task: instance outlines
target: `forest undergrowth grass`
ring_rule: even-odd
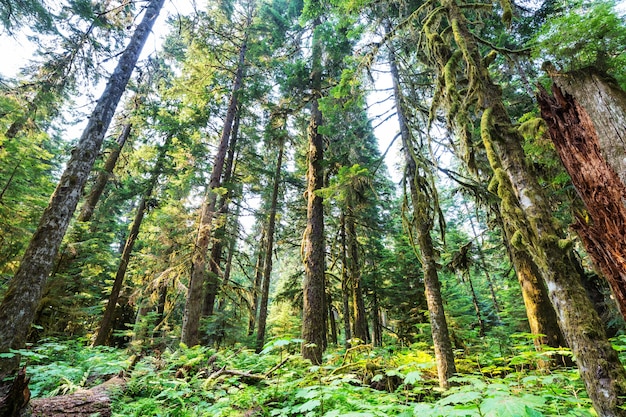
[[[444,392],[438,388],[433,355],[426,344],[373,348],[368,345],[358,345],[348,350],[337,348],[328,349],[323,366],[313,366],[299,357],[300,339],[276,340],[269,343],[260,355],[242,346],[218,350],[201,347],[186,348],[183,344],[177,348],[144,353],[139,360],[133,360],[128,351],[104,347],[93,348],[79,341],[48,340],[20,352],[31,377],[30,387],[35,398],[71,393],[78,388],[89,388],[124,370],[128,381],[124,391],[113,396],[113,416],[170,416],[174,417],[209,416],[221,417],[240,416],[296,417],[455,416],[509,417],[562,416],[595,416],[576,368],[561,366],[543,370],[537,365],[569,353],[566,349],[536,351],[529,336],[522,334],[510,339],[505,353],[493,339],[485,338],[468,352],[456,352],[459,373],[451,381],[452,388]],[[615,347],[626,360],[626,335],[612,340]]]

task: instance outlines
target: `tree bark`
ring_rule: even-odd
[[[0,352],[7,352],[9,348],[19,349],[23,346],[38,305],[48,275],[77,204],[83,187],[101,146],[104,136],[138,59],[140,52],[163,5],[164,0],[152,0],[147,7],[143,18],[136,29],[105,89],[89,119],[88,123],[65,169],[25,253],[19,268],[9,285],[8,289],[0,306]],[[0,375],[16,370],[17,361],[10,359],[0,359]]]
[[[325,301],[325,255],[323,198],[315,193],[324,186],[324,170],[323,166],[324,144],[323,137],[319,130],[322,123],[322,116],[318,101],[321,97],[322,69],[322,54],[321,35],[317,29],[321,22],[320,18],[316,18],[313,23],[311,90],[312,95],[310,103],[311,113],[308,131],[308,146],[307,189],[306,193],[307,201],[307,224],[304,235],[303,248],[305,275],[303,286],[303,311],[302,334],[303,341],[302,354],[304,359],[309,359],[314,364],[321,364],[325,343],[324,307]]]
[[[132,126],[131,123],[126,123],[122,128],[122,130],[106,161],[102,171],[99,172],[89,193],[82,206],[77,220],[83,222],[90,221],[96,205],[105,189],[106,185],[111,177],[122,149],[130,135]]]
[[[456,371],[453,352],[448,329],[440,287],[435,258],[435,252],[431,235],[433,220],[429,216],[431,202],[427,200],[425,195],[418,187],[419,178],[407,120],[403,109],[398,70],[394,53],[390,50],[390,68],[392,77],[396,110],[398,117],[406,167],[406,177],[409,184],[410,196],[413,207],[413,213],[416,223],[417,240],[422,258],[425,293],[429,314],[440,387],[448,389],[449,385],[448,379],[453,376]]]
[[[217,198],[216,190],[221,186],[221,179],[233,124],[237,111],[239,95],[242,88],[246,53],[247,49],[247,38],[245,38],[240,48],[238,64],[231,91],[230,99],[222,132],[209,182],[207,192],[201,210],[197,236],[192,257],[191,275],[186,300],[181,335],[181,341],[189,347],[197,345],[199,341],[199,330],[204,301],[203,290],[206,279],[207,252],[210,242],[216,208]]]
[[[263,274],[263,280],[259,310],[259,316],[256,343],[256,353],[261,352],[265,341],[266,326],[268,311],[270,281],[272,270],[272,265],[276,220],[279,192],[279,187],[281,179],[281,173],[283,161],[284,143],[285,138],[279,138],[278,151],[273,188],[271,198],[271,204],[268,221],[266,240],[265,256]]]
[[[602,156],[608,164],[617,174],[622,183],[626,184],[626,137],[626,93],[613,78],[593,68],[587,68],[582,70],[566,73],[550,73],[554,82],[563,92],[575,98],[578,103],[583,107],[591,120],[593,128],[597,134],[598,144]]]
[[[622,314],[626,319],[626,207],[623,200],[626,195],[626,187],[614,169],[604,157],[598,133],[589,115],[574,97],[560,89],[557,85],[553,85],[553,97],[549,96],[546,91],[541,91],[538,96],[542,117],[548,125],[550,134],[561,159],[586,207],[591,221],[586,221],[582,216],[578,217],[575,227],[595,265],[599,267],[610,286]],[[620,163],[624,158],[613,155]],[[620,132],[626,141],[626,131]],[[613,149],[620,146],[619,142]],[[622,114],[624,124],[626,119]]]

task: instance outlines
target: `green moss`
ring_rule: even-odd
[[[496,58],[498,54],[498,52],[494,50],[491,50],[483,59],[483,65],[486,69],[491,63],[493,63]]]
[[[525,246],[523,235],[520,230],[516,230],[511,238],[511,242],[510,243],[515,247],[519,249],[523,249]]]
[[[512,22],[513,12],[512,2],[509,0],[500,0],[500,4],[503,10],[503,13],[501,19],[504,24],[508,27],[510,27]]]
[[[526,139],[530,139],[540,137],[546,134],[547,126],[545,122],[542,118],[537,117],[528,120],[522,123],[516,130]]]

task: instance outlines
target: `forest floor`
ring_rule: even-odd
[[[537,366],[569,352],[565,350],[536,352],[528,335],[522,334],[503,340],[483,339],[480,344],[456,353],[458,373],[451,381],[452,388],[443,392],[437,385],[433,355],[426,344],[407,346],[390,345],[381,349],[362,344],[348,350],[339,348],[328,349],[323,366],[313,366],[299,357],[300,341],[284,339],[272,341],[260,355],[242,347],[216,350],[202,347],[186,348],[143,349],[145,353],[137,355],[128,350],[103,347],[93,348],[80,341],[49,340],[20,352],[31,378],[30,387],[33,398],[40,399],[93,390],[107,380],[123,377],[124,383],[116,382],[108,393],[111,416],[249,416],[307,417],[440,416],[530,417],[543,416],[595,416],[576,368],[555,366],[541,369]],[[612,340],[620,353],[626,353],[626,336]]]

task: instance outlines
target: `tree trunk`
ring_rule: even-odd
[[[373,326],[373,338],[372,342],[374,347],[378,347],[382,346],[382,326],[380,312],[380,308],[378,298],[378,288],[375,275],[374,280],[372,294]]]
[[[305,275],[303,287],[303,311],[302,334],[303,341],[302,354],[304,359],[309,359],[314,364],[321,364],[325,338],[325,307],[325,254],[323,198],[315,193],[323,187],[324,172],[323,163],[324,143],[322,134],[318,130],[322,123],[322,116],[318,101],[321,97],[322,65],[322,54],[321,35],[317,29],[321,22],[320,18],[316,18],[313,23],[311,90],[312,97],[310,102],[311,112],[310,123],[308,129],[308,140],[309,144],[307,157],[308,161],[307,174],[307,224],[304,235],[303,248]]]
[[[107,344],[112,328],[114,314],[127,269],[132,253],[134,245],[138,237],[142,222],[150,199],[154,189],[163,170],[164,162],[173,136],[168,136],[164,144],[159,150],[157,160],[152,170],[151,177],[144,195],[141,199],[128,236],[125,243],[116,275],[106,307],[95,339],[93,345],[98,346]]]
[[[473,283],[469,269],[463,272],[468,283],[470,291],[470,294],[472,298],[472,303],[474,307],[477,319],[479,330],[479,336],[484,337],[486,332],[484,320],[483,320],[479,302],[477,296]]]
[[[347,248],[345,224],[345,214],[342,212],[340,220],[341,226],[341,242],[342,278],[341,284],[342,288],[342,303],[344,327],[345,345],[346,349],[350,348],[350,339],[352,339],[350,321],[350,307],[349,303],[350,295],[350,284],[347,263]]]
[[[126,123],[123,127],[121,132],[106,161],[102,171],[99,172],[89,193],[82,206],[77,220],[83,222],[91,221],[90,220],[93,214],[94,209],[102,194],[110,177],[111,177],[122,149],[125,143],[130,135],[132,126],[131,123]]]
[[[227,187],[228,190],[225,195],[220,197],[219,208],[217,213],[215,235],[213,239],[214,243],[211,249],[209,267],[209,272],[207,285],[203,308],[203,317],[208,317],[213,314],[215,302],[219,289],[219,277],[224,275],[220,268],[226,236],[227,221],[229,209],[229,203],[232,196],[231,179],[233,175],[233,169],[236,150],[240,117],[240,112],[238,107],[234,121],[232,132],[223,174],[222,185]]]
[[[253,283],[252,294],[253,298],[250,318],[249,322],[248,335],[251,336],[254,332],[258,315],[261,290],[263,275],[263,263],[265,259],[264,251],[266,246],[265,243],[265,228],[263,225],[259,242],[257,257],[255,268],[255,278]]]
[[[577,362],[580,373],[597,413],[605,417],[625,416],[626,410],[620,410],[626,399],[626,372],[615,351],[607,339],[601,322],[582,286],[575,266],[570,261],[568,252],[569,242],[561,240],[559,231],[555,228],[550,207],[540,186],[527,164],[522,147],[523,139],[520,133],[514,128],[503,104],[501,89],[493,83],[479,51],[476,39],[469,29],[467,20],[455,0],[441,0],[452,29],[452,34],[462,53],[470,74],[468,91],[472,91],[482,114],[481,123],[481,134],[488,158],[495,175],[492,187],[496,186],[504,209],[517,219],[514,241],[521,240],[539,267],[547,287],[549,296],[559,319],[560,326]]]
[[[332,305],[332,297],[330,293],[327,293],[326,301],[330,330],[331,341],[336,347],[338,344],[337,325],[335,317],[335,311]]]
[[[19,268],[10,284],[0,307],[0,352],[7,352],[9,348],[18,349],[22,347],[36,311],[47,278],[81,194],[82,189],[92,168],[107,129],[137,61],[140,52],[162,7],[164,0],[152,0],[146,9],[143,19],[137,27],[131,39],[95,108],[83,133],[65,169],[25,253]],[[0,359],[0,375],[14,371],[17,365],[17,359]]]
[[[245,62],[245,56],[247,48],[247,38],[245,38],[240,48],[238,65],[231,91],[229,104],[219,145],[216,154],[205,198],[202,205],[196,241],[193,252],[191,274],[185,306],[181,335],[181,341],[189,347],[197,345],[199,341],[199,331],[204,301],[203,290],[206,279],[207,252],[210,243],[214,217],[216,209],[217,195],[215,191],[221,186],[221,180],[233,124],[237,111],[239,94],[242,88]]]
[[[622,314],[626,319],[626,207],[623,200],[626,195],[626,187],[616,172],[603,156],[598,132],[588,114],[575,98],[553,84],[553,98],[543,91],[538,96],[542,117],[548,124],[551,137],[562,161],[586,207],[591,221],[586,221],[583,217],[578,218],[575,227],[595,265],[598,266],[609,283]],[[621,157],[612,156],[620,162],[625,158]],[[622,122],[626,124],[626,116],[622,115]],[[624,143],[618,142],[612,150]],[[615,116],[614,121],[619,124],[619,119]],[[626,130],[621,133],[626,138]],[[609,139],[604,135],[605,142]]]
[[[362,343],[369,343],[370,339],[368,332],[367,319],[361,283],[361,277],[358,253],[358,248],[355,223],[351,207],[348,207],[348,213],[345,217],[348,254],[347,258],[348,266],[348,278],[352,286],[353,310],[354,308],[353,323],[353,336],[361,340]]]
[[[263,281],[259,311],[259,316],[256,343],[256,353],[261,352],[265,341],[266,326],[268,311],[270,280],[271,276],[276,218],[281,177],[281,173],[283,161],[284,143],[285,138],[279,138],[278,151],[273,188],[271,198],[271,204],[268,221],[266,240],[265,256],[263,274]]]
[[[597,134],[598,144],[602,156],[619,177],[622,183],[626,184],[626,137],[626,93],[613,78],[592,68],[563,74],[557,73],[551,74],[554,83],[564,92],[574,97],[579,104],[583,107],[591,120],[593,128]]]
[[[504,220],[499,216],[504,233],[505,244],[518,279],[520,286],[531,333],[537,337],[532,339],[538,352],[543,344],[555,348],[567,346],[559,326],[556,313],[551,303],[544,283],[541,278],[539,269],[525,249],[511,244],[511,238],[514,233],[512,225]]]
[[[456,371],[453,352],[451,343],[442,299],[435,258],[435,252],[430,233],[433,221],[430,217],[431,203],[417,185],[420,179],[416,164],[413,145],[403,107],[400,87],[398,70],[394,53],[390,51],[390,67],[394,89],[395,104],[398,117],[406,167],[406,178],[409,183],[410,195],[413,207],[413,213],[416,223],[417,238],[422,258],[422,265],[424,280],[425,294],[428,308],[440,386],[445,389],[449,387],[448,379],[453,376]]]

